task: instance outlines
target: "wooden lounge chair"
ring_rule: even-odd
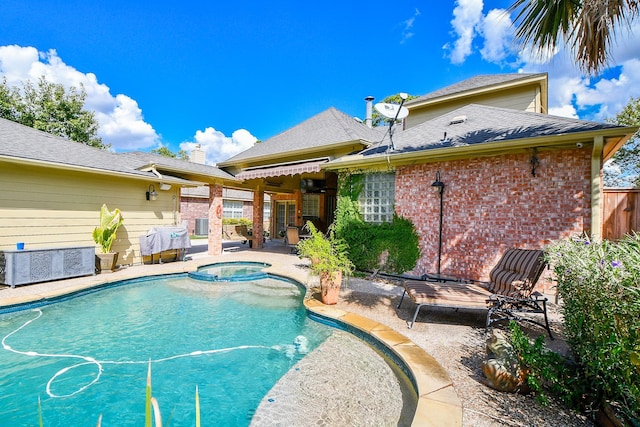
[[[500,260],[490,273],[490,283],[480,282],[467,283],[444,281],[433,281],[405,280],[403,283],[404,291],[398,307],[399,309],[406,294],[410,297],[417,306],[409,328],[412,328],[419,311],[423,306],[438,306],[455,308],[488,309],[486,327],[503,320],[519,320],[534,323],[546,329],[549,335],[553,339],[549,326],[546,307],[547,298],[538,292],[532,292],[546,264],[543,251],[538,250],[510,249],[505,252]],[[544,324],[531,319],[519,316],[518,313],[538,313],[544,315]]]

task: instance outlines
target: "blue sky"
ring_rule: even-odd
[[[478,74],[522,72],[549,72],[550,113],[599,121],[615,115],[631,98],[640,96],[640,24],[634,21],[631,34],[621,33],[613,50],[615,63],[602,77],[584,78],[562,48],[545,64],[527,57],[513,45],[511,18],[504,11],[511,1],[459,0],[455,2],[404,1],[296,2],[292,1],[252,2],[153,1],[66,2],[4,0],[0,17],[0,74],[11,85],[43,75],[51,81],[69,86],[83,84],[88,93],[86,107],[96,112],[102,138],[117,151],[146,151],[164,145],[174,151],[200,143],[206,150],[208,163],[221,161],[249,147],[256,139],[265,140],[332,106],[348,114],[363,118],[365,109],[364,98],[370,94],[378,100],[401,91],[419,96]]]

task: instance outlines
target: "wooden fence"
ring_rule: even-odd
[[[640,198],[640,189],[605,189],[603,202],[604,210],[603,239],[614,240],[619,239],[633,231],[640,232],[640,211],[638,208],[638,202]]]

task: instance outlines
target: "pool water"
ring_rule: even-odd
[[[270,267],[270,264],[258,262],[230,262],[226,263],[219,263],[198,267],[198,273],[214,276],[220,279],[229,279],[240,280],[244,277],[251,276],[262,273],[264,269]]]
[[[261,399],[294,364],[324,341],[331,333],[331,328],[309,319],[302,304],[303,292],[297,285],[285,280],[270,278],[253,281],[227,282],[204,282],[181,276],[141,281],[104,290],[35,309],[0,315],[0,335],[3,347],[0,352],[0,425],[38,425],[38,398],[41,402],[44,427],[95,425],[102,414],[102,426],[139,426],[144,424],[145,391],[148,362],[151,361],[153,395],[158,400],[164,424],[175,426],[195,425],[195,389],[198,385],[202,425],[247,426]]]

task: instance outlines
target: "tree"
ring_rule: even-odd
[[[604,69],[610,59],[609,52],[616,28],[623,23],[629,25],[632,20],[638,17],[639,0],[516,0],[509,8],[510,12],[518,11],[514,23],[517,27],[516,38],[526,45],[530,44],[541,52],[553,52],[562,38],[572,51],[575,61],[582,70],[588,74],[596,74]]]
[[[66,90],[62,84],[56,84],[46,81],[43,75],[38,81],[36,86],[30,80],[22,84],[22,91],[17,87],[8,87],[5,77],[0,85],[0,117],[87,145],[107,150],[111,145],[104,144],[97,134],[99,126],[94,113],[84,109],[86,92],[83,86],[79,88],[72,87]]]
[[[372,116],[372,126],[375,127],[382,126],[386,125],[388,119],[381,115],[374,109]],[[389,103],[401,105],[402,101],[400,94],[396,94],[388,96],[381,101],[384,103]],[[418,97],[413,95],[409,95],[405,101],[405,102],[409,100],[417,98]]]
[[[0,85],[0,117],[13,121],[17,121],[17,111],[16,107],[19,103],[20,95],[16,87],[11,88],[7,86],[6,78],[2,78],[4,79]]]
[[[606,187],[627,187],[629,186],[640,187],[640,134],[636,133],[617,151],[611,161],[605,166],[604,183]],[[612,123],[623,126],[640,126],[640,97],[636,98],[631,98],[629,102],[614,119],[608,121]]]
[[[182,160],[189,160],[189,153],[182,149],[179,150],[177,154],[173,152],[168,148],[164,146],[156,149],[151,149],[151,153],[160,155],[166,157],[172,158],[176,158]]]

